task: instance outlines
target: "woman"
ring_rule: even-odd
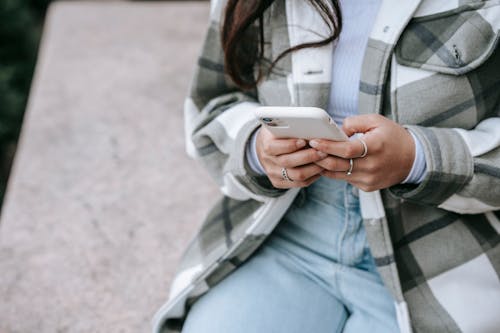
[[[360,5],[348,0],[340,2],[294,0],[256,1],[213,1],[212,19],[185,111],[188,152],[201,161],[220,186],[224,196],[211,212],[200,231],[186,251],[171,290],[170,299],[158,312],[154,321],[154,332],[365,332],[495,332],[500,328],[500,249],[499,244],[500,166],[500,54],[498,46],[500,23],[500,1],[419,1],[371,0]],[[347,135],[363,134],[348,142],[277,140],[259,126],[251,111],[259,105],[317,106],[327,110],[342,126]]]

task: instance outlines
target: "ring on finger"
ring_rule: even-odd
[[[362,158],[366,156],[368,152],[368,148],[366,143],[363,139],[359,138],[358,139],[361,143],[363,147],[363,152],[359,158]]]
[[[352,174],[353,168],[353,160],[351,157],[349,160],[349,164],[350,164],[349,168],[346,173],[347,176],[348,174],[348,176]]]
[[[283,180],[291,182],[293,182],[293,180],[289,178],[287,170],[284,166],[281,170],[281,173]]]

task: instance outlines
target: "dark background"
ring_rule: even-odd
[[[0,209],[4,194],[9,171],[15,151],[31,81],[46,8],[50,0],[0,0]]]

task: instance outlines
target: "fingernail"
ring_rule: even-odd
[[[304,141],[306,140],[301,139],[297,140],[296,144],[298,148],[299,147],[300,148],[305,146],[306,142]]]
[[[318,151],[317,153],[319,157],[324,158],[328,156],[329,155],[321,151]]]
[[[314,140],[310,140],[312,141],[309,141],[309,145],[314,148],[316,148],[318,145],[319,144],[318,141]]]

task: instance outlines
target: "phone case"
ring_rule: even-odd
[[[320,108],[312,107],[260,107],[256,109],[255,114],[261,123],[278,138],[302,138],[308,140],[316,138],[319,139],[326,139],[336,141],[345,141],[349,139],[344,132],[336,125],[327,112]]]

